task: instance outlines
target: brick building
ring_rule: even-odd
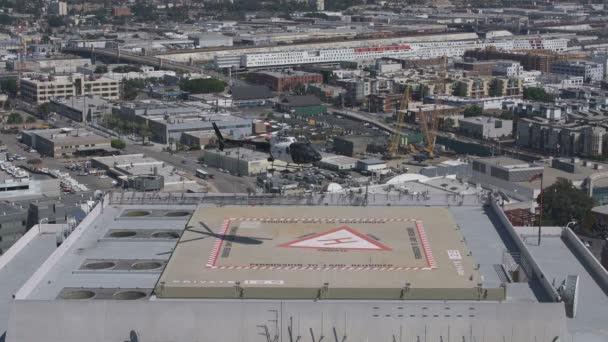
[[[506,60],[517,61],[523,66],[525,70],[537,70],[546,73],[551,72],[551,65],[557,61],[567,58],[564,56],[542,50],[535,52],[530,51],[525,53],[515,52],[510,52],[498,51],[494,49],[487,49],[485,50],[474,50],[466,51],[464,55],[467,58],[474,58],[480,60]]]
[[[249,81],[259,84],[268,86],[272,91],[282,92],[294,90],[297,85],[315,84],[319,84],[323,83],[323,77],[321,74],[298,71],[290,71],[284,72],[262,71],[249,74]]]

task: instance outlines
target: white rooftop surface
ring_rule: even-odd
[[[63,288],[79,287],[90,288],[145,288],[149,289],[154,287],[160,273],[156,272],[110,271],[104,270],[94,271],[90,270],[78,271],[87,259],[167,260],[177,240],[163,239],[109,239],[105,238],[109,230],[115,229],[124,230],[172,231],[181,232],[184,228],[189,216],[181,217],[156,217],[152,218],[142,217],[117,217],[130,206],[115,207],[107,206],[100,215],[91,225],[85,228],[79,226],[62,245],[55,251],[54,258],[49,258],[46,264],[39,269],[40,282],[35,283],[30,280],[17,294],[17,299],[55,300]],[[184,210],[193,210],[195,206],[151,206],[141,205],[133,207],[138,210],[153,209],[169,210],[173,209]]]
[[[193,211],[196,205],[116,205],[110,204],[96,217],[89,216],[59,248],[55,249],[56,234],[38,234],[4,267],[0,256],[0,342],[4,331],[8,327],[6,342],[53,341],[130,341],[130,331],[136,332],[142,341],[238,341],[267,340],[263,333],[266,325],[272,340],[276,333],[277,341],[310,341],[310,331],[314,331],[316,342],[323,334],[324,340],[357,341],[425,341],[464,341],[506,341],[552,342],[557,333],[562,337],[561,341],[608,342],[606,319],[608,299],[577,257],[559,237],[545,237],[541,246],[527,245],[548,278],[555,278],[558,285],[568,274],[580,275],[578,315],[575,319],[565,319],[564,303],[545,303],[536,283],[507,283],[507,299],[502,302],[449,301],[370,301],[216,300],[169,300],[152,297],[141,300],[126,301],[94,299],[90,300],[57,300],[63,288],[155,288],[160,272],[139,272],[112,270],[79,270],[84,261],[93,259],[168,260],[177,240],[158,240],[142,238],[112,239],[106,237],[111,230],[122,229],[152,232],[160,230],[182,232],[190,216],[166,217],[160,215],[123,217],[125,210],[152,211]],[[484,287],[500,285],[503,281],[494,266],[502,263],[503,251],[515,251],[515,246],[490,207],[452,205],[449,209],[475,259],[479,263]],[[572,339],[563,332],[566,326],[574,335]],[[290,340],[288,329],[291,324],[295,336]],[[17,300],[12,302],[11,294],[17,294]]]
[[[536,238],[531,239],[527,245],[534,258],[544,270],[548,278],[555,279],[557,285],[569,275],[579,275],[578,311],[575,318],[567,320],[568,328],[573,337],[573,341],[597,342],[608,341],[608,296],[602,290],[577,257],[559,236],[542,236],[541,245],[537,245]]]
[[[14,252],[10,249],[4,254],[7,258],[0,257],[0,340],[2,340],[2,336],[6,330],[9,317],[9,311],[12,297],[27,280],[51,254],[56,248],[56,233],[35,234],[35,231],[31,231],[31,234],[25,236],[24,242],[25,245],[20,253],[16,254],[9,263],[3,263]],[[30,236],[34,237],[26,245],[25,242]],[[36,226],[31,229],[36,230]]]

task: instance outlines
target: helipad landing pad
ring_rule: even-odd
[[[156,289],[156,296],[167,298],[295,298],[480,299],[480,275],[449,210],[445,208],[417,207],[300,207],[287,206],[267,207],[201,207],[193,214],[162,275]]]
[[[210,254],[206,267],[218,269],[333,270],[430,270],[436,267],[422,221],[417,219],[393,218],[356,218],[352,219],[312,218],[231,217],[226,219]],[[198,221],[200,227],[208,226],[204,221]],[[276,260],[280,254],[280,263]]]

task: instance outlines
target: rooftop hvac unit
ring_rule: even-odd
[[[601,165],[596,163],[594,166],[594,169],[598,170],[602,170],[603,169],[603,165]]]

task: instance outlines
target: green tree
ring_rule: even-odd
[[[122,66],[118,66],[112,69],[113,72],[118,73],[138,72],[141,72],[141,68],[139,66],[129,65],[120,65]]]
[[[117,139],[112,139],[111,142],[111,147],[116,149],[123,150],[125,147],[126,149],[126,144],[123,140]]]
[[[480,107],[476,105],[466,107],[463,113],[464,117],[466,118],[470,117],[474,117],[481,116],[483,113],[483,109]]]
[[[306,91],[306,85],[302,84],[303,83],[299,83],[295,85],[294,88],[293,92],[297,95],[305,95]]]
[[[99,65],[95,67],[94,73],[99,74],[107,73],[108,71],[108,69],[106,65]]]
[[[5,14],[0,14],[0,25],[11,25],[13,22],[13,20],[9,15]]]
[[[194,94],[211,93],[215,93],[225,91],[226,83],[220,80],[211,78],[207,79],[198,79],[184,80],[178,83],[181,90]]]
[[[565,226],[569,221],[576,220],[581,223],[583,219],[588,214],[594,205],[594,200],[583,191],[575,188],[569,180],[562,178],[558,178],[556,182],[550,186],[544,189],[543,194],[543,222],[544,225],[556,225]],[[540,204],[540,195],[536,200]]]
[[[50,115],[51,111],[50,103],[44,103],[40,105],[39,105],[37,109],[37,110],[39,117],[43,119],[44,120],[48,119],[49,115]]]
[[[18,113],[12,112],[14,113],[9,114],[7,121],[8,124],[19,124],[23,123],[23,119],[21,115]]]
[[[55,28],[64,26],[65,25],[64,21],[61,17],[57,16],[50,16],[47,20],[49,27]]]
[[[36,122],[36,118],[32,116],[28,116],[26,119],[26,123],[34,123]]]
[[[448,117],[448,118],[445,119],[443,123],[443,128],[448,131],[453,129],[455,123],[453,119]]]
[[[454,89],[453,91],[453,95],[456,96],[460,97],[464,97],[468,94],[467,93],[466,85],[462,84],[458,84]]]
[[[146,80],[136,79],[129,79],[131,80],[127,80],[124,82],[123,93],[123,99],[129,101],[133,100],[136,98],[138,94],[141,89],[145,88],[146,84]]]
[[[554,96],[550,94],[547,93],[543,88],[537,87],[529,87],[524,89],[524,93],[523,95],[524,99],[530,100],[532,101],[549,102],[553,102],[554,100]]]
[[[8,94],[13,96],[17,94],[17,80],[15,79],[4,79],[0,81],[0,87],[2,91]]]

